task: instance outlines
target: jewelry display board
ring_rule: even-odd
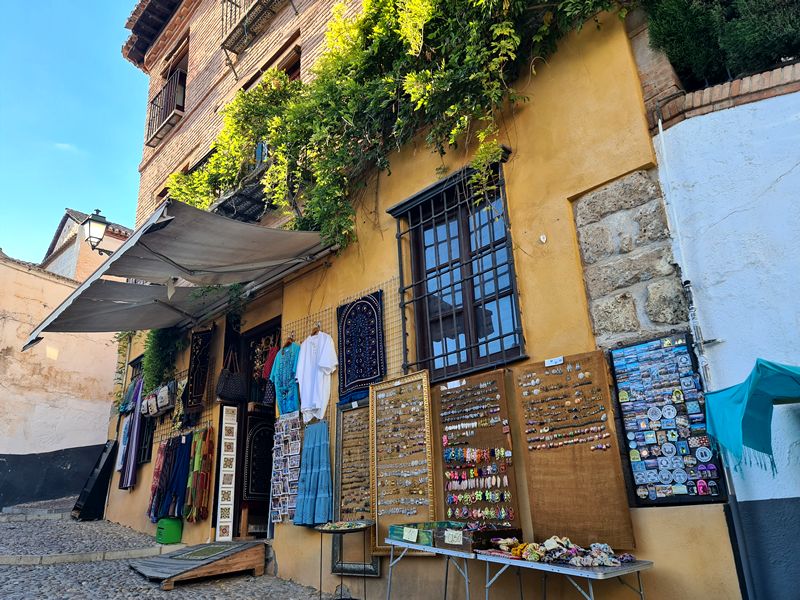
[[[365,493],[365,489],[370,485],[369,412],[367,398],[357,402],[339,406],[337,412],[336,441],[336,466],[334,474],[334,520],[339,521],[358,521],[372,518],[371,496]],[[380,557],[374,556],[368,564],[363,562],[363,550],[359,536],[336,535],[333,539],[332,550],[332,573],[361,576],[380,576]]]
[[[409,375],[370,386],[370,425],[369,438],[370,460],[370,490],[373,519],[376,523],[372,539],[373,554],[386,555],[391,548],[382,541],[389,536],[389,526],[433,520],[435,503],[431,449],[431,428],[429,382],[427,370]]]
[[[492,523],[496,524],[509,523],[518,527],[519,519],[516,482],[513,463],[511,433],[505,385],[505,374],[502,369],[488,373],[455,380],[433,387],[433,405],[438,424],[438,445],[443,451],[444,514],[448,520]]]
[[[630,549],[635,547],[614,422],[606,360],[601,350],[577,355],[560,357],[537,363],[514,371],[520,420],[519,426],[525,437],[525,459],[533,529],[536,539],[546,539],[553,535],[565,536],[583,547],[595,542],[609,543],[613,548]]]
[[[724,502],[727,498],[721,459],[707,432],[704,394],[686,334],[665,337],[611,351],[618,400],[620,408],[629,468],[629,480],[635,505],[646,506]]]

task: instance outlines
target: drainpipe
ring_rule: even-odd
[[[742,523],[739,502],[736,495],[733,477],[726,459],[724,466],[724,471],[729,494],[728,501],[736,546],[733,550],[738,557],[745,589],[743,590],[746,600],[758,600],[754,587],[752,574],[748,557],[747,544]],[[684,91],[665,98],[657,103],[656,111],[661,155],[661,166],[663,166],[665,188],[664,199],[666,206],[668,228],[674,237],[676,254],[675,259],[684,275],[689,275],[684,258],[684,250],[680,227],[675,226],[678,221],[674,206],[671,201],[671,177],[662,120],[661,103],[667,102],[684,93]],[[688,302],[689,323],[706,387],[710,386],[710,376],[709,363],[705,353],[705,341],[700,326],[693,298],[690,279],[682,281]]]

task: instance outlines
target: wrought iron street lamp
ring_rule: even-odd
[[[82,224],[84,228],[85,240],[88,241],[93,250],[97,250],[100,255],[111,255],[111,252],[98,247],[105,235],[108,224],[107,219],[101,215],[99,209],[95,209],[94,213],[89,216]]]

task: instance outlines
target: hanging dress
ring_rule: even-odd
[[[270,375],[270,379],[275,386],[275,391],[279,414],[283,415],[294,412],[299,410],[299,394],[296,376],[300,346],[294,342],[278,351]]]

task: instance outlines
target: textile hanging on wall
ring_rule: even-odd
[[[368,397],[370,384],[381,382],[387,373],[383,318],[383,291],[380,290],[337,308],[338,338],[338,351],[341,362],[339,377],[339,404],[344,405]]]
[[[326,523],[331,520],[332,512],[332,493],[329,438],[329,430],[327,421],[321,421],[310,425],[305,429],[302,453],[300,474],[298,486],[297,507],[294,519],[294,525],[308,525],[312,526]]]
[[[115,463],[115,471],[122,471],[124,463],[130,431],[130,426],[132,422],[132,415],[128,414],[123,416],[120,428],[120,435],[119,437],[120,443],[118,447],[116,460]]]
[[[308,422],[313,418],[324,419],[331,391],[331,375],[338,365],[338,361],[331,336],[326,333],[320,331],[311,335],[303,341],[298,359],[296,376],[298,381],[300,394],[301,410],[304,422]]]
[[[274,405],[276,398],[275,385],[270,378],[270,375],[279,350],[278,346],[271,346],[268,350],[262,369],[262,378],[265,382],[264,393],[262,398],[262,402],[267,405]]]
[[[158,450],[159,454],[155,461],[158,468],[158,461],[161,460],[161,466],[157,470],[153,469],[153,482],[150,487],[150,503],[147,509],[147,514],[152,522],[156,523],[161,516],[161,505],[167,492],[169,485],[169,479],[175,464],[175,451],[180,441],[179,437],[175,438],[171,438],[161,443]],[[161,454],[162,447],[164,451],[162,459]]]
[[[195,432],[193,436],[190,463],[190,470],[187,483],[186,498],[183,510],[183,515],[189,523],[206,519],[208,515],[208,501],[214,444],[213,435],[213,428],[209,428]]]
[[[281,349],[276,356],[269,379],[275,384],[275,391],[279,414],[285,415],[299,410],[299,396],[298,383],[296,377],[300,349],[300,345],[292,342]]]
[[[129,430],[128,441],[125,449],[124,462],[119,483],[119,489],[128,489],[134,487],[136,483],[136,479],[138,462],[138,454],[141,441],[142,423],[141,406],[143,381],[139,379],[136,387],[133,413],[130,416],[131,422],[129,426]]]
[[[176,437],[175,457],[158,513],[159,518],[164,517],[182,517],[183,508],[185,501],[187,485],[186,484],[189,471],[189,464],[192,442],[192,438],[186,435]]]
[[[608,377],[608,365],[602,350],[576,355],[559,357],[514,370],[517,391],[518,413],[518,435],[524,436],[527,451],[523,452],[526,468],[533,532],[536,539],[546,539],[553,535],[564,536],[583,547],[596,542],[608,543],[615,548],[633,549],[634,543],[633,530],[623,476]]]
[[[156,459],[154,465],[151,487],[151,491],[146,513],[152,521],[152,508],[157,494],[165,459],[167,444],[167,440],[160,442],[157,452]]]

